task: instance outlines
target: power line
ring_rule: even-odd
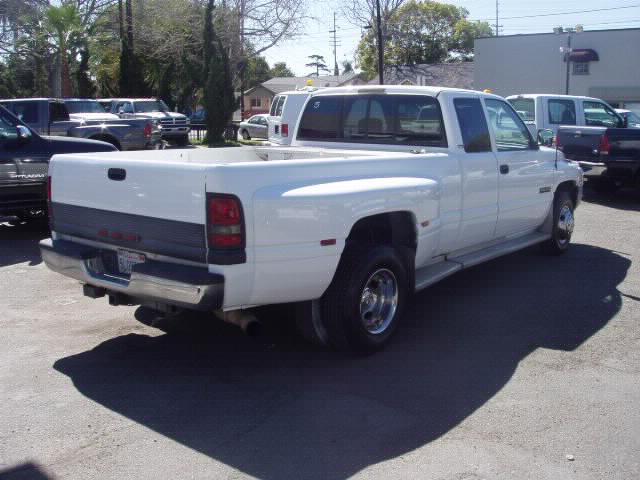
[[[574,14],[581,13],[585,13],[607,11],[635,8],[640,7],[640,4],[635,4],[633,5],[622,6],[616,7],[611,7],[595,9],[560,12],[541,14],[507,17],[502,17],[502,20],[519,19],[525,18],[546,17],[553,16]],[[493,20],[493,18],[484,18],[480,19],[476,19],[474,20],[486,21]]]

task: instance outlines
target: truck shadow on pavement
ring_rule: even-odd
[[[442,436],[480,408],[507,384],[522,359],[539,347],[572,352],[603,327],[620,311],[622,299],[616,286],[624,280],[631,260],[605,249],[575,243],[566,256],[551,258],[529,249],[474,268],[450,278],[416,296],[406,314],[404,324],[388,349],[370,357],[351,357],[313,348],[281,332],[259,342],[245,337],[231,327],[212,321],[203,332],[203,319],[192,318],[194,325],[177,335],[147,336],[133,333],[110,339],[92,349],[57,361],[53,368],[69,377],[82,394],[109,409],[234,468],[262,479],[299,478],[346,478],[371,465],[403,455]]]
[[[597,192],[586,183],[583,195],[583,200],[588,203],[598,204],[619,210],[632,211],[636,211],[640,212],[640,188],[623,188],[614,192],[604,193],[606,192]]]
[[[0,223],[0,267],[12,265],[27,262],[32,266],[40,264],[42,261],[38,244],[40,240],[49,237],[50,233],[48,227],[45,222],[39,221],[38,222],[13,225],[6,223]]]

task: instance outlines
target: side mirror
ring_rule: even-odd
[[[553,145],[553,141],[555,136],[553,131],[549,129],[542,129],[538,131],[537,138],[538,144],[544,146],[549,146],[549,147]]]
[[[30,130],[26,127],[22,125],[18,125],[16,128],[17,140],[20,143],[27,143],[31,140],[32,136],[32,134]]]

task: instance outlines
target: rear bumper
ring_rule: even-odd
[[[105,273],[101,255],[107,251],[69,241],[46,239],[40,242],[41,255],[46,265],[52,270],[97,288],[92,290],[93,296],[118,295],[126,300],[119,303],[142,304],[162,304],[191,309],[207,311],[221,308],[223,303],[224,287],[224,276],[217,274],[211,274],[205,267],[197,267],[150,260],[133,266],[131,275],[127,278]]]
[[[584,177],[590,178],[595,177],[599,177],[603,175],[607,169],[607,167],[605,163],[598,162],[580,161],[579,164],[583,171]]]

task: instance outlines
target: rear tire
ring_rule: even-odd
[[[409,269],[403,256],[395,247],[383,245],[367,245],[353,244],[346,247],[333,281],[321,299],[321,307],[322,321],[327,333],[329,344],[336,349],[353,351],[363,353],[371,353],[381,349],[385,346],[396,331],[409,295]]]
[[[553,211],[552,236],[549,240],[542,244],[545,252],[552,255],[559,255],[564,253],[568,250],[575,223],[574,214],[575,205],[569,192],[564,190],[556,193],[554,200]]]

